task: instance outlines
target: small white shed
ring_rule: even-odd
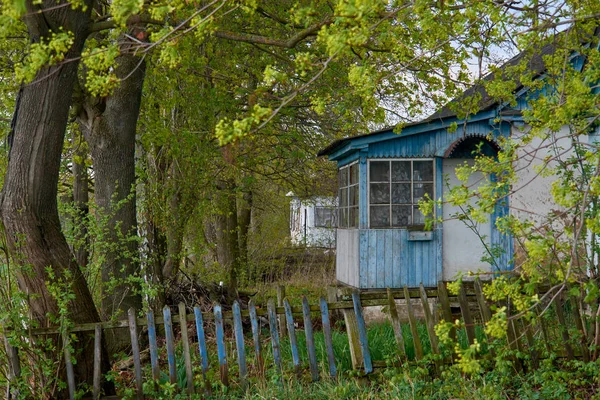
[[[292,244],[298,246],[330,248],[335,248],[336,244],[337,210],[337,199],[334,197],[313,197],[306,199],[301,199],[290,192],[286,195],[291,198],[290,205],[290,235]]]

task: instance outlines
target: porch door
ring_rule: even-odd
[[[492,270],[489,264],[481,261],[482,256],[487,255],[482,239],[485,235],[484,241],[489,247],[491,232],[491,223],[489,219],[486,223],[476,225],[477,234],[462,221],[457,218],[461,211],[460,207],[450,205],[445,203],[446,199],[446,194],[451,187],[461,184],[456,176],[455,169],[466,161],[472,165],[474,159],[448,158],[443,160],[444,189],[443,222],[443,242],[442,246],[443,262],[443,280],[453,280],[459,271],[471,271],[475,272],[479,270],[488,272]],[[468,182],[469,188],[475,188],[483,179],[481,173],[472,174]]]

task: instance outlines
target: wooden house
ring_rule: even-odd
[[[517,137],[527,130],[520,113],[533,95],[524,87],[517,88],[518,104],[513,106],[493,100],[482,87],[472,87],[464,95],[470,95],[476,92],[480,95],[479,112],[463,121],[447,106],[423,121],[406,125],[398,135],[391,128],[335,141],[318,154],[338,163],[339,176],[339,213],[337,233],[336,270],[337,281],[360,289],[414,287],[422,283],[427,287],[436,286],[439,280],[452,280],[459,272],[480,271],[492,273],[512,269],[513,239],[500,233],[495,223],[498,217],[512,211],[511,204],[520,211],[531,209],[550,211],[554,206],[549,192],[551,177],[535,176],[535,163],[545,158],[540,154],[535,160],[527,160],[527,146],[522,146],[523,160],[531,165],[520,169],[523,181],[531,180],[521,190],[498,203],[487,223],[477,225],[476,232],[454,217],[459,211],[445,202],[435,210],[436,217],[442,216],[443,222],[435,223],[432,230],[424,230],[424,218],[418,208],[418,202],[426,193],[433,199],[444,199],[448,189],[458,182],[455,173],[456,166],[465,162],[472,162],[476,148],[486,155],[494,155],[499,151],[499,138],[510,135]],[[529,68],[540,77],[544,74],[542,56],[554,50],[548,46],[529,61]],[[504,252],[493,255],[493,260],[481,261],[488,248],[500,248]],[[575,67],[581,68],[581,60],[574,56],[571,61]],[[469,185],[476,185],[481,176],[472,176]],[[520,55],[508,63],[518,63]],[[448,129],[457,124],[458,130]]]

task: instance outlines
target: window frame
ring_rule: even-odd
[[[338,168],[338,201],[337,210],[338,212],[336,224],[338,229],[358,229],[360,224],[360,164],[358,160]],[[355,206],[350,206],[350,199],[351,187],[356,187],[357,194],[358,198]],[[340,180],[339,176],[342,170],[347,169],[347,180],[345,186],[339,186]],[[351,179],[350,168],[355,165],[357,169],[357,180],[355,184],[350,184]],[[350,217],[350,208],[356,209],[356,214],[357,218],[351,224]],[[347,189],[346,205],[342,206],[343,202],[341,197],[341,193],[343,188]],[[342,218],[343,213],[341,211],[346,208],[346,220]]]
[[[413,203],[414,199],[414,186],[415,182],[420,183],[432,183],[432,199],[436,199],[436,171],[435,158],[427,157],[416,157],[414,158],[373,158],[367,160],[367,198],[366,200],[368,229],[400,229],[423,228],[425,224],[414,224],[414,216],[415,212],[414,208],[418,203]],[[389,178],[387,182],[389,185],[389,203],[385,204],[372,204],[376,206],[387,206],[389,209],[389,225],[385,226],[371,227],[371,162],[380,162],[385,161],[389,163]],[[410,162],[410,182],[411,192],[410,197],[411,203],[399,204],[392,203],[393,196],[392,191],[393,182],[392,179],[392,162],[405,161]],[[432,181],[414,181],[414,161],[429,161],[432,165]],[[410,206],[411,212],[410,217],[411,223],[407,225],[393,225],[392,207],[395,205],[403,205]],[[433,219],[436,215],[436,207],[433,208]],[[380,181],[373,181],[373,183],[384,183]]]

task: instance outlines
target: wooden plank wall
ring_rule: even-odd
[[[432,232],[433,236],[432,240],[419,240],[413,241],[409,240],[409,231],[405,229],[369,229],[360,231],[360,261],[359,284],[350,286],[362,288],[401,288],[406,285],[411,288],[418,288],[420,284],[429,287],[435,287],[440,277],[441,245],[441,230],[437,229]]]

